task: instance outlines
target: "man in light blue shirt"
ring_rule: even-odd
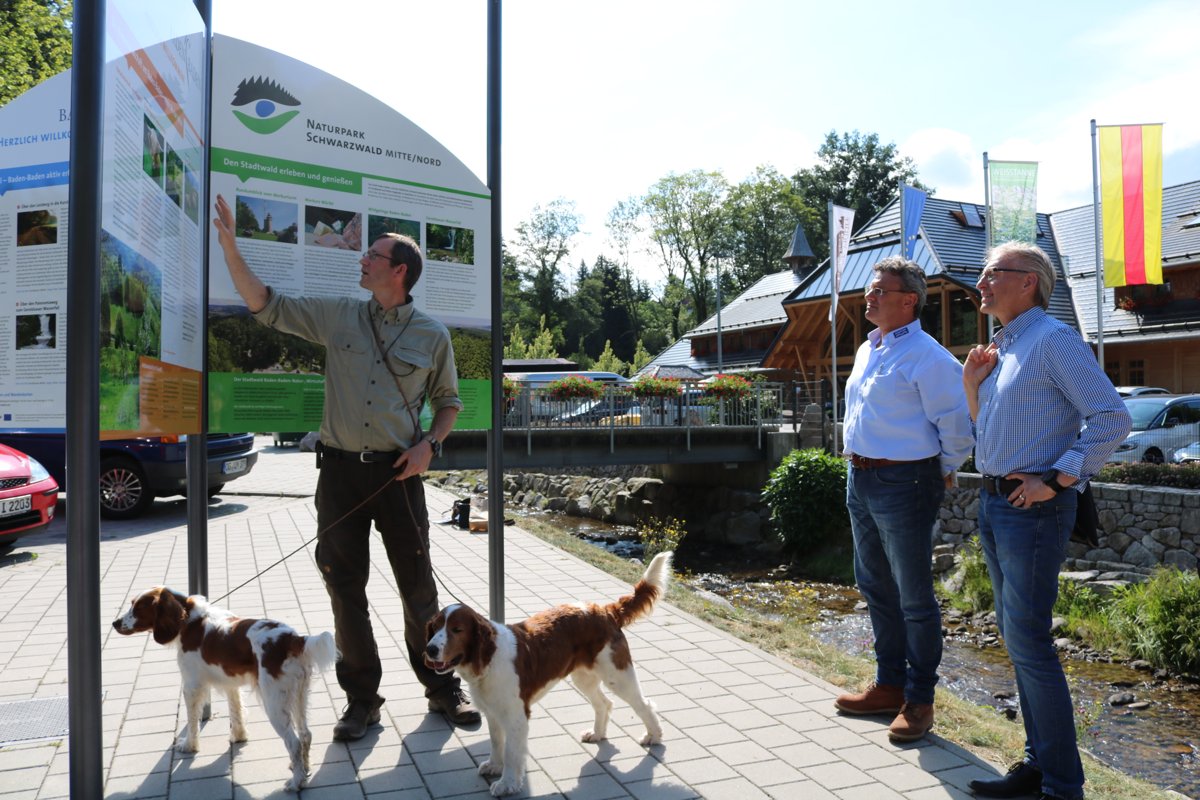
[[[1013,663],[1026,735],[1025,758],[1000,779],[969,782],[976,796],[1013,797],[1039,792],[1038,798],[1081,799],[1084,777],[1078,752],[1069,689],[1051,637],[1051,614],[1058,592],[1058,574],[1074,523],[1079,493],[1128,433],[1132,422],[1123,402],[1079,333],[1045,313],[1057,276],[1046,254],[1035,246],[1011,242],[993,249],[978,282],[984,312],[994,315],[1004,326],[987,347],[974,347],[963,369],[963,382],[977,434],[976,464],[983,476],[979,510],[980,541],[992,582],[997,622]]]
[[[961,381],[962,366],[949,352],[923,330],[918,318],[926,300],[926,276],[917,264],[899,257],[888,257],[875,265],[873,279],[866,291],[866,318],[877,326],[858,350],[846,390],[845,447],[850,463],[846,495],[854,542],[856,582],[868,605],[875,637],[876,678],[863,692],[838,696],[835,707],[847,714],[896,714],[888,733],[895,741],[913,741],[923,737],[933,725],[934,688],[942,654],[942,624],[931,573],[932,529],[945,492],[974,444]]]

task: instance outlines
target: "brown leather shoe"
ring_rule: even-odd
[[[904,690],[902,686],[881,685],[873,680],[864,691],[854,694],[842,694],[835,701],[835,707],[844,713],[854,715],[878,715],[899,713],[904,703]]]
[[[452,689],[441,692],[429,698],[428,705],[430,711],[440,711],[455,725],[461,726],[481,723],[481,715],[474,707],[461,687],[457,686]]]
[[[372,701],[351,700],[338,723],[334,727],[332,738],[339,741],[355,741],[363,738],[368,728],[379,723],[381,719],[380,708],[384,701],[380,696]]]
[[[905,703],[897,716],[889,727],[889,737],[892,741],[901,742],[909,742],[918,740],[924,737],[933,726],[934,718],[934,708],[932,704],[919,704]]]

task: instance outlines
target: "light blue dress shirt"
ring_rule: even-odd
[[[1075,487],[1080,490],[1097,473],[1131,429],[1131,419],[1120,396],[1097,362],[1096,356],[1078,332],[1048,314],[1039,306],[1022,313],[992,337],[998,348],[998,362],[979,388],[979,417],[976,423],[976,465],[983,474],[1003,476],[1013,473],[1039,474],[1051,468],[1083,478]]]
[[[962,384],[962,364],[922,329],[918,319],[909,324],[881,336],[878,329],[871,331],[856,353],[854,367],[846,385],[845,450],[861,456],[906,461],[938,456],[943,476],[957,470],[971,452],[973,441],[968,407]]]

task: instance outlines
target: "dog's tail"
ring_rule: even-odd
[[[668,551],[659,554],[652,560],[641,580],[635,585],[633,594],[625,596],[608,606],[608,610],[613,614],[619,626],[623,628],[635,622],[651,613],[657,601],[665,594],[671,571],[672,552]]]
[[[333,633],[327,631],[320,634],[306,636],[304,640],[304,653],[303,657],[306,664],[312,672],[325,672],[334,666],[339,656]]]

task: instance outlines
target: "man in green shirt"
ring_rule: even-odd
[[[453,352],[447,328],[415,307],[411,294],[424,264],[418,245],[409,237],[389,233],[375,240],[360,260],[360,286],[371,293],[371,299],[286,296],[269,288],[251,270],[238,247],[233,213],[225,198],[218,196],[214,224],[234,286],[256,320],[270,327],[326,346],[324,413],[320,431],[320,472],[316,495],[319,532],[316,559],[332,603],[338,648],[337,678],[347,696],[347,708],[334,729],[334,739],[357,740],[380,719],[382,669],[370,619],[366,587],[370,571],[370,526],[373,521],[380,534],[401,594],[405,616],[405,639],[410,663],[424,687],[430,710],[441,711],[456,725],[478,723],[480,718],[453,675],[438,675],[423,664],[426,622],[440,609],[428,547],[429,524],[421,478],[452,429],[461,407]],[[431,429],[422,434],[418,414],[426,397],[434,413]],[[387,490],[371,498],[390,479]]]

